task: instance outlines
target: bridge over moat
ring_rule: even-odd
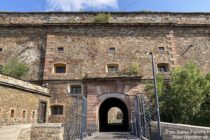
[[[150,122],[156,118],[154,118],[155,114],[150,106],[146,104],[144,95],[138,94],[140,95],[131,96],[120,93],[106,93],[108,94],[103,94],[97,97],[99,104],[98,110],[99,111],[95,112],[97,116],[97,119],[94,118],[92,114],[91,116],[87,109],[87,116],[83,117],[83,119],[87,119],[87,128],[83,129],[85,131],[81,133],[85,133],[87,132],[91,136],[89,136],[84,139],[99,139],[97,140],[104,139],[131,139],[140,137],[151,138],[150,123]],[[110,123],[109,120],[109,112],[113,107],[119,109],[115,111],[117,112],[112,112],[112,113],[117,115],[120,111],[121,115],[120,121],[116,121],[117,120],[118,120],[117,116],[114,123]],[[87,108],[92,102],[87,103]]]

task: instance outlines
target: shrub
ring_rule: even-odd
[[[110,21],[111,17],[111,15],[110,14],[100,13],[99,14],[98,13],[94,19],[94,22],[97,23],[108,23]]]
[[[139,73],[140,69],[140,64],[136,62],[133,62],[130,67],[129,71],[131,74],[135,74]]]
[[[23,62],[19,61],[21,60],[16,59],[12,58],[14,59],[10,59],[3,67],[1,72],[3,72],[1,73],[18,79],[25,75],[28,71],[29,70],[28,65]]]
[[[159,100],[160,112],[162,121],[168,122],[179,123],[195,124],[200,125],[206,125],[204,124],[210,120],[208,118],[208,120],[201,116],[209,115],[210,113],[209,113],[205,111],[209,110],[210,105],[209,96],[209,86],[210,88],[209,82],[201,71],[195,64],[191,63],[187,63],[185,66],[178,68],[174,69],[171,73],[171,80],[170,84],[164,84],[164,82],[163,78],[158,78],[158,74],[157,77],[157,84]],[[146,89],[152,98],[153,103],[154,105],[154,97],[153,93],[154,85],[150,84],[146,86]],[[208,74],[207,77],[208,79]]]

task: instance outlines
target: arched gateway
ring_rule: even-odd
[[[99,110],[99,131],[102,132],[117,132],[128,131],[129,127],[129,120],[128,113],[128,109],[125,103],[119,99],[117,98],[109,98],[107,99],[101,103]],[[108,112],[112,107],[116,107],[119,108],[122,112],[122,120],[120,122],[110,123],[108,121]]]
[[[124,132],[129,131],[129,126],[130,118],[129,114],[133,111],[131,110],[134,105],[133,97],[126,94],[117,92],[110,92],[108,93],[104,93],[94,96],[96,95],[88,95],[87,98],[87,128],[88,132],[93,132],[97,131],[104,132]]]

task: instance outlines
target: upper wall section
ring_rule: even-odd
[[[43,27],[23,27],[17,26],[13,27],[7,26],[4,27],[0,26],[0,49],[2,50],[0,53],[0,65],[4,65],[11,59],[18,59],[24,62],[29,66],[29,70],[27,74],[22,78],[25,80],[42,80],[42,75],[44,68],[45,47],[46,41],[46,36],[47,30]]]
[[[132,12],[128,13],[118,12],[113,12],[115,13],[110,13],[112,18],[109,23],[122,23],[126,24],[127,23],[132,24],[130,23],[137,24],[164,24],[185,25],[209,25],[210,23],[210,13],[180,13],[158,12]],[[84,13],[80,12],[61,12],[29,13],[15,13],[1,12],[0,15],[0,26],[15,25],[19,24],[23,26],[24,25],[30,25],[28,24],[35,25],[56,24],[70,24],[93,23],[94,21],[94,17],[98,14],[94,12],[88,12]]]
[[[20,80],[10,77],[3,75],[0,74],[0,85],[5,85],[10,87],[14,87],[20,89],[32,92],[39,94],[41,94],[45,96],[50,96],[49,91],[49,89],[39,86],[33,84]]]

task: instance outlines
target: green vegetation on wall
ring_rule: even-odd
[[[96,15],[94,19],[94,23],[108,23],[111,19],[111,15],[110,14],[100,13]]]
[[[16,59],[12,58],[14,59],[10,59],[3,67],[1,71],[1,73],[15,78],[19,79],[27,73],[29,69],[27,64],[24,64],[26,63],[19,61],[21,60]]]
[[[129,71],[131,74],[135,74],[139,73],[140,69],[140,64],[136,62],[133,62],[130,67],[129,70]]]

